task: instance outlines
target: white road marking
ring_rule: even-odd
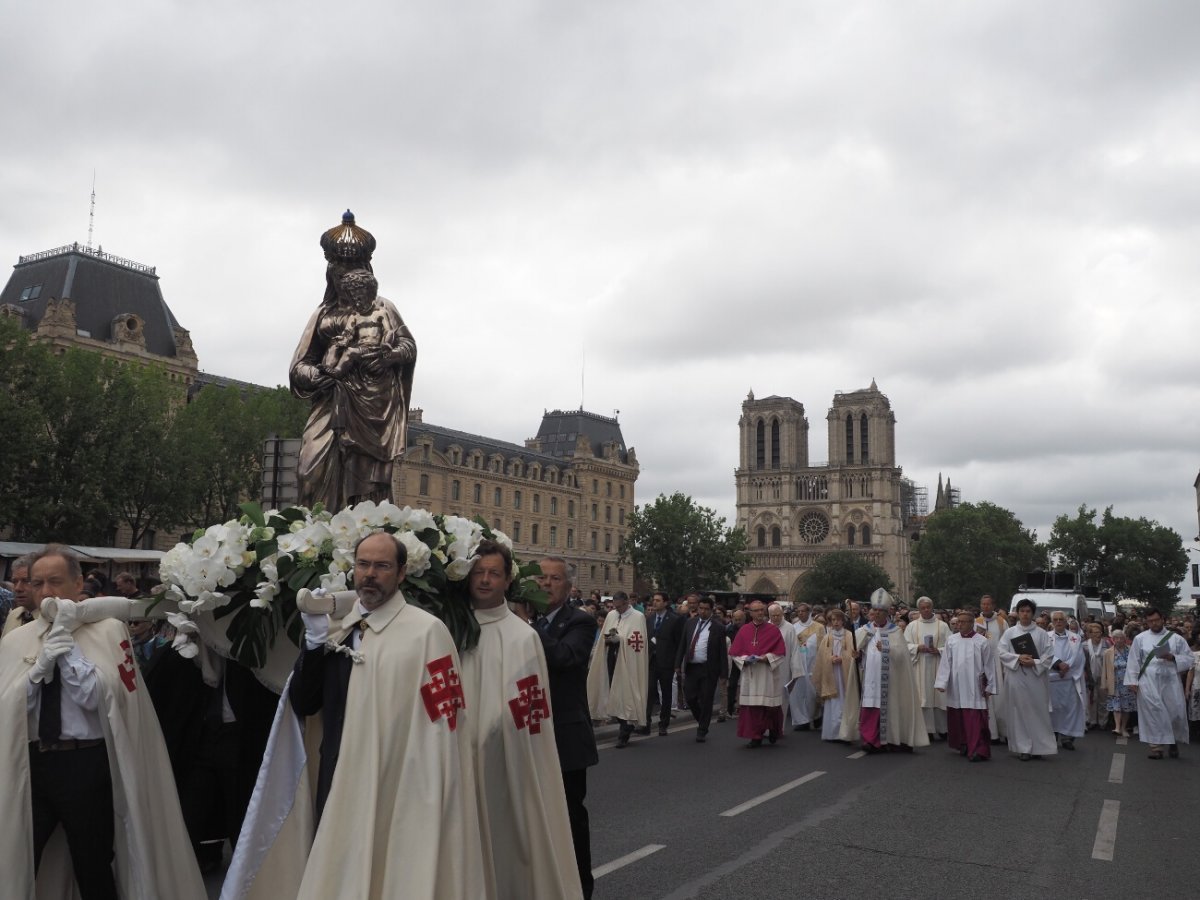
[[[826,774],[822,771],[815,771],[732,808],[719,814],[723,817],[731,817],[736,816],[754,807],[777,797],[801,785]]]
[[[1113,860],[1120,802],[1115,800],[1105,800],[1100,817],[1092,853],[1092,858],[1098,860],[1109,861]]]
[[[1114,753],[1109,775],[1108,782],[1114,784],[1122,784],[1125,765],[1125,753]]]
[[[665,845],[649,844],[639,849],[593,869],[592,874],[593,878],[598,879],[623,867],[647,857],[665,848]]]
[[[1120,746],[1124,746],[1128,745],[1128,737],[1122,736],[1118,736],[1115,741],[1116,745]]]
[[[865,757],[867,754],[863,751],[858,751],[851,754],[846,757],[848,759],[857,759]]]

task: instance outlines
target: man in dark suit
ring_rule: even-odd
[[[590,657],[598,627],[594,616],[565,602],[572,588],[574,574],[570,565],[562,557],[545,557],[540,562],[542,573],[538,583],[548,595],[547,613],[535,621],[535,626],[541,637],[549,675],[552,713],[558,754],[563,777],[576,860],[585,899],[592,897],[593,885],[591,866],[589,817],[585,805],[587,768],[598,763],[598,754],[587,700],[587,677]]]
[[[676,662],[677,669],[682,672],[685,699],[697,722],[696,742],[705,742],[711,720],[715,693],[720,677],[724,674],[727,663],[726,631],[713,618],[713,601],[709,598],[699,599],[699,615],[686,621],[677,651]]]
[[[738,710],[738,699],[740,692],[740,668],[735,665],[730,667],[727,682],[726,708],[729,716],[735,716]],[[731,642],[746,621],[746,615],[744,609],[737,607],[731,612],[730,619],[726,626],[726,636]]]
[[[681,641],[685,619],[671,608],[669,595],[662,591],[655,591],[652,596],[652,611],[646,616],[650,647],[648,655],[650,671],[648,680],[646,725],[638,733],[649,734],[655,702],[659,702],[659,736],[667,736],[672,706],[672,689],[678,650]]]

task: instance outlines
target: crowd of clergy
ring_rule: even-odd
[[[1009,614],[985,594],[974,607],[944,609],[925,596],[910,610],[880,588],[864,603],[852,600],[827,608],[751,601],[728,610],[696,592],[673,604],[663,592],[653,593],[647,610],[620,592],[610,602],[580,601],[601,623],[589,679],[589,701],[594,721],[619,721],[618,747],[627,746],[631,733],[649,734],[655,708],[659,710],[658,734],[667,735],[671,708],[689,708],[697,722],[696,741],[705,742],[715,703],[718,722],[736,715],[738,733],[751,749],[779,742],[788,720],[794,731],[819,730],[822,739],[859,745],[864,753],[905,752],[943,740],[971,762],[989,761],[993,745],[1005,745],[1022,762],[1072,750],[1087,731],[1111,729],[1116,736],[1138,736],[1152,759],[1176,758],[1200,719],[1200,625],[1193,615],[1168,619],[1154,609],[1118,615],[1108,622],[1079,622],[1060,611],[1039,614],[1034,602],[1022,598]]]
[[[0,750],[10,827],[0,832],[0,856],[14,896],[48,898],[205,898],[202,871],[220,866],[226,841],[233,849],[220,896],[233,900],[345,897],[591,898],[593,887],[586,775],[598,761],[595,726],[617,724],[616,750],[628,748],[633,734],[667,736],[675,710],[690,709],[701,744],[714,723],[732,719],[749,749],[777,744],[789,729],[859,746],[864,753],[907,752],[941,741],[971,762],[987,762],[998,743],[1023,762],[1071,750],[1089,731],[1139,737],[1153,759],[1176,758],[1200,717],[1199,626],[1193,617],[1166,620],[1156,609],[1082,624],[1057,611],[1044,616],[1025,598],[1008,614],[985,595],[971,608],[945,609],[923,596],[910,611],[881,588],[868,599],[826,607],[748,601],[727,609],[709,595],[580,597],[569,562],[553,555],[540,561],[547,606],[539,610],[508,599],[515,569],[508,545],[484,540],[466,581],[478,638],[459,649],[442,621],[404,599],[405,545],[389,534],[375,532],[354,548],[354,590],[304,599],[302,646],[281,697],[259,684],[251,670],[197,652],[195,638],[138,616],[132,579],[89,585],[72,551],[54,544],[12,566],[12,602],[0,644],[0,698],[9,726]]]

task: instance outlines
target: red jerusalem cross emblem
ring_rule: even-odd
[[[628,637],[628,642],[631,647],[636,653],[640,653],[645,643],[643,638],[641,632],[635,631]]]
[[[132,655],[131,644],[129,640],[120,642],[120,646],[124,653],[124,659],[118,666],[119,675],[128,692],[133,693],[136,689],[136,672],[135,663]]]
[[[518,730],[527,727],[531,735],[540,733],[540,723],[550,717],[550,711],[546,698],[546,692],[538,685],[538,677],[536,673],[517,681],[518,696],[508,701],[513,718]]]
[[[454,668],[451,656],[447,655],[425,665],[431,676],[430,682],[421,687],[421,693],[427,713],[432,723],[444,716],[447,720],[451,732],[456,729],[457,709],[465,709],[465,700],[458,674]]]

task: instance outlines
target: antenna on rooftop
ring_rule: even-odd
[[[92,247],[94,224],[95,201],[96,197],[95,190],[95,178],[96,174],[94,169],[93,174],[93,182],[91,194],[87,248],[90,251]]]
[[[585,406],[585,381],[586,359],[586,345],[583,345],[581,349],[581,396],[580,411],[584,410]]]

